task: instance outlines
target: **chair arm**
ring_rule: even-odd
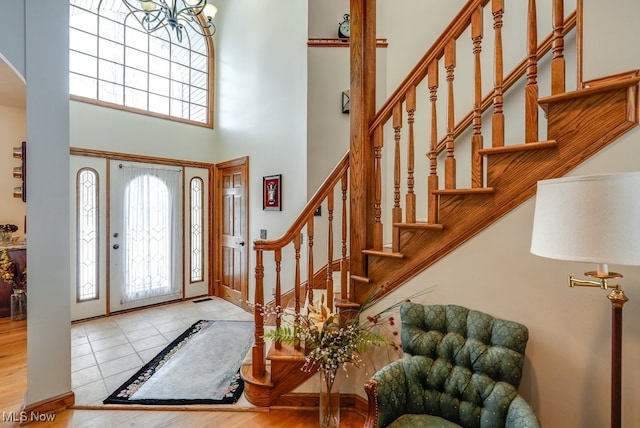
[[[508,428],[540,428],[540,423],[535,414],[531,405],[525,401],[522,396],[518,395],[511,402],[508,410],[505,427]]]
[[[364,388],[367,395],[368,400],[368,404],[367,413],[364,425],[364,428],[377,428],[378,407],[377,398],[377,381],[373,380],[370,380],[365,383]]]
[[[384,367],[375,374],[370,381],[365,384],[365,388],[368,398],[368,413],[365,422],[365,428],[372,428],[385,427],[404,413],[407,396],[406,376],[402,360],[398,360]]]

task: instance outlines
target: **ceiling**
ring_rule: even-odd
[[[18,108],[26,108],[26,86],[24,82],[8,64],[3,61],[0,56],[0,105]]]

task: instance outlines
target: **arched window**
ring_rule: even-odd
[[[175,269],[171,261],[173,257],[172,236],[172,199],[169,187],[162,179],[154,175],[141,173],[133,178],[127,184],[124,190],[123,226],[124,258],[124,290],[126,297],[125,301],[130,301],[170,293],[173,283],[173,273]]]
[[[189,123],[212,127],[213,123],[212,103],[213,47],[210,39],[196,33],[186,26],[180,44],[176,38],[175,33],[165,28],[149,34],[144,31],[136,18],[121,0],[70,0],[70,92],[72,99]]]

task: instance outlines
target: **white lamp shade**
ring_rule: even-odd
[[[640,172],[571,177],[538,181],[531,247],[532,254],[553,259],[603,264],[640,265]]]

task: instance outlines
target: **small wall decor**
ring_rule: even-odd
[[[350,90],[346,90],[342,92],[342,113],[349,114]]]
[[[13,188],[13,196],[16,198],[20,198],[24,202],[26,202],[26,142],[23,141],[21,146],[13,147],[13,158],[20,159],[21,161],[21,166],[13,168],[13,177],[17,178],[22,180],[21,185]]]
[[[281,211],[281,175],[263,176],[263,210],[272,210]]]

